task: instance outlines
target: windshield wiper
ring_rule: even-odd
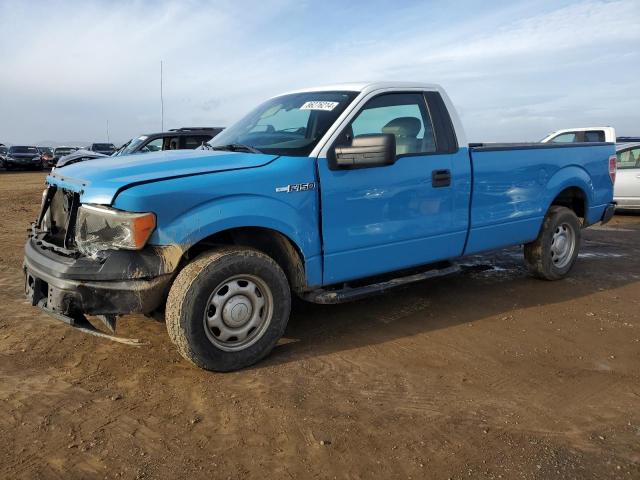
[[[242,151],[252,153],[262,153],[261,151],[251,146],[237,143],[232,144],[211,146],[211,150],[220,150],[236,152],[237,151]]]

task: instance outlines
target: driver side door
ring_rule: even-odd
[[[470,190],[470,161],[467,149],[458,147],[445,104],[437,92],[386,92],[369,99],[343,130],[329,152],[328,158],[318,160],[319,169],[324,257],[323,284],[331,284],[425,264],[458,256],[462,253],[467,233]],[[355,136],[380,133],[396,135],[396,158],[392,165],[351,168],[338,168],[332,160],[332,152],[336,145],[348,144]]]

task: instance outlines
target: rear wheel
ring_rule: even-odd
[[[229,247],[201,255],[185,267],[177,276],[168,295],[165,317],[169,334],[182,356],[201,368],[217,371],[232,371],[248,366],[260,360],[271,351],[284,332],[289,316],[291,305],[290,289],[285,274],[275,261],[261,252],[247,248]]]
[[[526,263],[531,273],[536,277],[551,280],[560,279],[567,275],[573,266],[577,257],[580,245],[581,231],[580,221],[573,211],[568,208],[560,206],[552,206],[547,213],[536,241],[524,245],[524,254]]]

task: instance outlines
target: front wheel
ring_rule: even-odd
[[[549,280],[557,280],[566,276],[573,266],[578,255],[581,236],[581,230],[580,221],[573,211],[568,208],[560,206],[551,206],[545,217],[540,231],[536,240],[524,246],[524,254],[526,263],[531,273],[536,277]]]
[[[251,365],[266,356],[273,348],[284,332],[291,310],[291,295],[286,276],[277,263],[265,254],[252,249],[236,247],[228,247],[203,254],[192,261],[177,276],[168,295],[165,317],[169,335],[183,357],[201,368],[217,371],[232,371]]]

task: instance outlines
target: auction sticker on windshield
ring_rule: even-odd
[[[300,108],[300,110],[315,110],[332,111],[340,102],[328,101],[306,101]]]

